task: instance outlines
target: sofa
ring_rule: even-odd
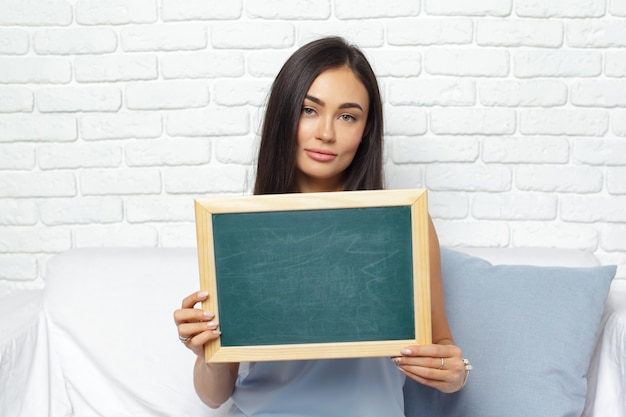
[[[195,248],[96,248],[70,250],[52,258],[47,267],[44,290],[20,290],[0,299],[0,417],[125,416],[224,416],[230,404],[211,410],[199,401],[191,384],[194,355],[180,344],[172,315],[184,296],[199,288],[197,254]],[[442,261],[449,320],[457,342],[474,366],[465,389],[456,394],[443,394],[408,383],[405,388],[407,415],[524,416],[570,416],[626,417],[626,280],[613,279],[615,268],[599,266],[594,255],[574,250],[527,248],[442,248]],[[426,401],[431,409],[419,412]],[[550,405],[545,408],[531,406],[536,403]]]

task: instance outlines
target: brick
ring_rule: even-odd
[[[416,165],[396,165],[392,163],[387,163],[384,167],[384,172],[385,188],[390,189],[404,189],[423,188],[423,167]]]
[[[620,80],[590,80],[575,83],[571,85],[571,103],[576,106],[593,107],[626,107],[626,84]]]
[[[50,112],[81,112],[104,111],[116,111],[120,109],[122,105],[122,99],[121,92],[118,87],[112,86],[91,86],[89,87],[60,87],[44,88],[37,91],[36,96],[39,111],[43,113]]]
[[[87,225],[76,228],[74,232],[75,246],[80,248],[85,247],[156,247],[158,244],[158,234],[154,226],[147,225],[110,224],[112,225]]]
[[[271,19],[294,20],[325,20],[329,18],[331,13],[329,2],[323,2],[312,0],[301,0],[293,2],[287,2],[280,0],[248,0],[245,7],[247,16],[254,19]]]
[[[437,192],[428,192],[428,200],[429,212],[432,217],[439,219],[465,219],[470,213],[469,208],[470,204],[468,195],[459,193]]]
[[[548,21],[518,20],[506,19],[508,20],[482,20],[477,23],[476,41],[478,45],[485,46],[499,46],[518,47],[522,46],[535,47],[545,47],[556,48],[561,46],[563,42],[563,26],[562,22]]]
[[[172,136],[231,136],[244,135],[248,133],[250,128],[248,109],[241,107],[234,107],[232,108],[215,108],[196,110],[188,110],[171,112],[166,117],[166,125],[167,133]]]
[[[571,141],[573,147],[572,158],[575,162],[592,165],[607,165],[611,166],[626,165],[626,141],[620,139],[602,138],[577,138]]]
[[[254,77],[265,77],[274,79],[285,62],[291,54],[291,51],[283,50],[270,50],[265,52],[258,52],[250,51],[246,56],[247,68],[250,75]]]
[[[303,22],[298,22],[299,45],[303,45],[309,42],[325,36],[341,36],[348,42],[359,46],[367,56],[371,51],[367,48],[378,48],[384,45],[386,27],[381,20],[342,20],[344,21],[335,20],[325,21],[322,26],[319,21]]]
[[[70,172],[34,172],[7,172],[0,175],[0,197],[11,197],[16,198],[27,197],[31,198],[40,197],[71,197],[76,195],[76,180],[74,174]]]
[[[448,48],[444,49],[436,48],[425,51],[424,67],[426,72],[433,75],[476,76],[504,77],[508,75],[509,71],[509,55],[507,51],[496,49],[458,49]]]
[[[424,135],[427,131],[427,114],[425,110],[414,106],[393,106],[385,108],[385,120],[386,124],[385,129],[385,133],[389,135]]]
[[[626,226],[620,225],[610,225],[603,230],[601,236],[601,246],[604,250],[611,251],[626,251]]]
[[[448,0],[446,1],[425,1],[425,10],[427,14],[434,15],[450,15],[487,16],[495,16],[502,17],[511,15],[512,5],[512,0],[480,0],[469,2],[462,0]]]
[[[207,84],[201,81],[161,81],[157,82],[141,82],[131,83],[126,86],[125,94],[127,107],[132,110],[145,110],[178,109],[204,107],[209,103],[209,93]]]
[[[541,164],[546,163],[560,164],[569,162],[569,154],[570,150],[569,141],[564,138],[490,138],[485,138],[482,142],[482,153],[481,157],[484,162],[493,163],[537,163]]]
[[[593,251],[597,248],[599,240],[599,236],[598,232],[594,227],[585,225],[542,222],[521,222],[512,224],[512,232],[513,236],[512,241],[513,245],[517,247],[553,247],[567,249],[575,249]]]
[[[388,86],[388,101],[394,105],[440,106],[471,106],[476,104],[476,86],[474,81],[461,78],[447,79],[394,79],[389,81]]]
[[[610,2],[609,9],[609,13],[614,16],[625,17],[626,17],[626,0],[611,0]]]
[[[34,105],[34,100],[32,91],[28,88],[22,87],[8,86],[6,87],[0,86],[0,113],[11,112],[32,112]]]
[[[128,113],[105,114],[95,114],[82,116],[79,121],[81,135],[83,139],[89,140],[125,139],[132,138],[155,138],[160,136],[163,132],[161,117],[158,113],[134,112],[126,112]]]
[[[0,115],[0,142],[17,141],[72,141],[77,138],[76,119],[70,116],[56,115],[24,114]]]
[[[495,220],[551,220],[556,219],[558,203],[557,196],[548,194],[539,193],[523,194],[477,194],[472,199],[472,214],[476,219]]]
[[[165,192],[174,194],[235,193],[241,195],[246,184],[247,174],[246,169],[241,166],[210,166],[204,167],[179,167],[167,169],[164,174]]]
[[[594,21],[588,20],[574,21],[568,22],[567,29],[567,42],[570,47],[590,48],[622,47],[626,46],[626,21],[610,20],[603,19]]]
[[[155,80],[158,76],[158,72],[157,55],[150,55],[135,54],[129,55],[91,56],[87,57],[83,56],[76,56],[74,63],[74,68],[76,81],[81,82],[108,82],[142,80]]]
[[[512,173],[510,168],[504,166],[484,165],[448,164],[429,165],[426,169],[426,184],[427,188],[437,191],[481,191],[496,192],[507,191],[511,188],[512,182]]]
[[[523,17],[545,18],[554,17],[579,18],[588,17],[600,17],[604,15],[605,11],[605,0],[518,0],[515,4],[515,11],[518,16]]]
[[[383,3],[375,0],[362,0],[358,1],[352,0],[335,0],[334,4],[335,8],[335,15],[340,19],[353,19],[382,18],[415,16],[419,14],[419,2],[408,0],[392,0]]]
[[[136,23],[153,23],[157,21],[157,2],[153,0],[109,0],[105,2],[94,0],[76,0],[76,22],[82,25],[118,25]]]
[[[515,76],[521,78],[546,77],[594,77],[599,76],[602,72],[602,53],[595,51],[561,50],[555,51],[523,51],[515,52],[513,56],[513,71]]]
[[[217,138],[215,141],[215,156],[217,161],[224,164],[229,164],[252,165],[256,160],[258,149],[255,139],[251,137],[230,137],[226,138]]]
[[[605,70],[606,75],[610,77],[626,77],[626,51],[606,51],[605,54],[605,59],[606,63]]]
[[[155,169],[139,168],[131,169],[105,169],[85,170],[79,172],[80,188],[81,193],[86,196],[110,195],[157,194],[161,192],[161,175],[159,171]]]
[[[614,168],[609,168],[607,171],[607,186],[608,192],[612,194],[626,195],[626,167],[616,167]]]
[[[159,236],[160,246],[165,247],[172,247],[176,248],[189,247],[196,247],[197,244],[195,222],[177,222],[179,223],[165,224],[159,227]]]
[[[599,168],[583,166],[571,166],[561,165],[557,166],[543,165],[539,166],[529,165],[523,165],[516,168],[516,185],[519,189],[529,191],[557,192],[564,193],[593,193],[598,192],[602,189],[604,180],[603,173]]]
[[[531,109],[521,112],[520,123],[520,133],[527,135],[560,135],[583,136],[602,136],[608,131],[609,117],[605,111],[593,110],[538,109]]]
[[[425,46],[432,45],[469,44],[473,41],[473,24],[470,19],[460,18],[435,18],[431,19],[422,19],[417,22],[413,19],[405,19],[397,21],[388,27],[387,41],[391,45],[406,46],[421,45]]]
[[[292,23],[280,22],[247,21],[228,23],[218,22],[211,25],[211,31],[210,35],[212,47],[219,49],[239,49],[288,48],[294,45],[295,41],[295,29]]]
[[[2,152],[0,152],[0,170],[29,170],[34,168],[35,164],[35,149],[33,145],[17,143],[15,144],[2,144]]]
[[[552,80],[494,81],[487,80],[479,82],[478,89],[481,104],[488,106],[511,107],[546,107],[561,106],[567,103],[568,93],[567,84],[561,81]]]
[[[107,143],[73,143],[69,144],[53,144],[40,146],[38,149],[38,164],[41,169],[66,169],[120,167],[122,163],[122,154],[120,146]]]
[[[70,249],[72,245],[71,230],[64,228],[28,227],[18,226],[0,227],[0,253],[16,252],[29,253],[37,253],[41,252],[50,253],[58,253]]]
[[[16,226],[35,225],[39,218],[37,203],[31,199],[2,199],[0,202],[0,225],[7,226]]]
[[[19,84],[23,83],[46,84],[67,84],[72,80],[71,62],[65,58],[39,57],[34,57],[4,58],[0,57],[0,84],[5,83],[15,83]]]
[[[511,238],[508,222],[497,222],[489,221],[475,222],[437,219],[435,225],[441,246],[453,247],[457,246],[466,247],[470,246],[483,247],[507,247]]]
[[[488,108],[433,108],[431,111],[431,131],[438,135],[462,135],[475,134],[492,135],[513,134],[516,129],[516,115],[514,110],[510,109]]]
[[[626,111],[621,110],[612,113],[611,118],[612,125],[614,133],[619,136],[626,136]]]
[[[144,196],[140,197],[134,197],[128,198],[125,202],[127,221],[131,223],[162,222],[176,222],[181,221],[192,222],[195,220],[193,199],[185,197],[159,196]]]
[[[109,53],[115,51],[117,47],[117,35],[113,30],[102,28],[65,28],[61,29],[53,29],[36,31],[33,36],[33,48],[37,54],[46,55],[46,54],[57,55],[96,54]]]
[[[192,23],[184,24],[172,23],[170,24],[157,24],[146,26],[138,26],[123,28],[120,33],[121,44],[124,51],[129,52],[156,51],[168,51],[197,50],[206,48],[208,43],[207,36],[207,30],[205,25]]]
[[[415,50],[393,49],[395,50],[376,50],[368,51],[369,59],[371,65],[375,73],[379,77],[413,77],[417,76],[421,73],[422,67],[422,60],[420,51]]]
[[[271,85],[271,80],[266,79],[260,80],[235,79],[231,80],[222,80],[214,85],[214,102],[220,106],[238,106],[249,105],[261,107],[266,103]]]
[[[72,20],[72,6],[71,2],[63,0],[0,0],[0,10],[3,10],[0,14],[0,25],[29,26],[65,26],[71,24]]]
[[[128,166],[166,166],[189,165],[200,165],[209,163],[211,158],[211,143],[208,139],[202,138],[167,138],[163,139],[146,141],[136,141],[126,144],[124,148],[125,161]]]
[[[241,52],[233,51],[217,51],[213,52],[197,52],[175,53],[164,55],[160,57],[161,71],[165,79],[188,78],[211,78],[234,77],[242,77],[245,73],[245,63],[244,56]]]
[[[118,198],[104,197],[87,197],[85,198],[59,199],[49,199],[43,202],[40,207],[41,217],[42,223],[48,226],[86,224],[111,223],[121,222],[124,216],[122,200]]]
[[[0,279],[12,281],[31,281],[37,278],[37,274],[38,270],[37,265],[37,260],[33,255],[15,254],[9,254],[7,255],[0,255],[0,263],[2,267],[0,270]]]
[[[243,0],[231,0],[226,2],[218,0],[162,0],[161,12],[163,21],[207,20],[237,20],[242,16]]]
[[[600,222],[608,222],[613,223],[626,222],[626,196],[601,196],[591,195],[589,196],[565,196],[561,198],[560,206],[561,208],[561,216],[564,220],[569,221],[589,223]]]
[[[27,53],[29,49],[29,33],[22,29],[10,29],[0,28],[0,54],[11,55],[23,55]]]
[[[411,137],[405,138],[399,137],[393,139],[391,143],[391,158],[393,162],[398,164],[413,163],[455,162],[473,162],[478,158],[479,152],[479,144],[477,140],[473,138],[461,137],[453,137],[419,138]]]

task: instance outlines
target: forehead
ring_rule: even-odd
[[[357,102],[361,104],[367,104],[369,100],[369,95],[365,86],[363,83],[350,68],[346,66],[328,69],[318,75],[310,86],[307,94],[314,96],[325,101],[335,101],[342,102],[346,101]]]

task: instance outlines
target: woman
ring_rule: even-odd
[[[203,344],[220,336],[219,324],[212,321],[214,314],[193,307],[210,296],[204,292],[197,292],[186,297],[174,315],[181,341],[197,355],[194,371],[194,384],[199,397],[210,407],[218,407],[231,397],[235,400],[232,415],[239,416],[263,415],[374,416],[403,416],[402,385],[406,376],[443,392],[455,392],[464,385],[470,367],[454,344],[446,318],[441,278],[438,239],[430,221],[431,269],[432,345],[408,346],[391,359],[385,358],[267,362],[252,364],[240,374],[239,364],[208,364],[204,362]],[[258,160],[255,194],[383,189],[382,165],[383,131],[382,105],[376,78],[368,62],[360,50],[339,38],[324,38],[307,44],[295,52],[284,65],[273,84],[265,115]]]

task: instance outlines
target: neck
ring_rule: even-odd
[[[344,185],[343,180],[338,180],[334,181],[328,180],[321,180],[309,178],[299,178],[298,182],[298,191],[302,193],[321,192],[325,192],[344,191]]]

